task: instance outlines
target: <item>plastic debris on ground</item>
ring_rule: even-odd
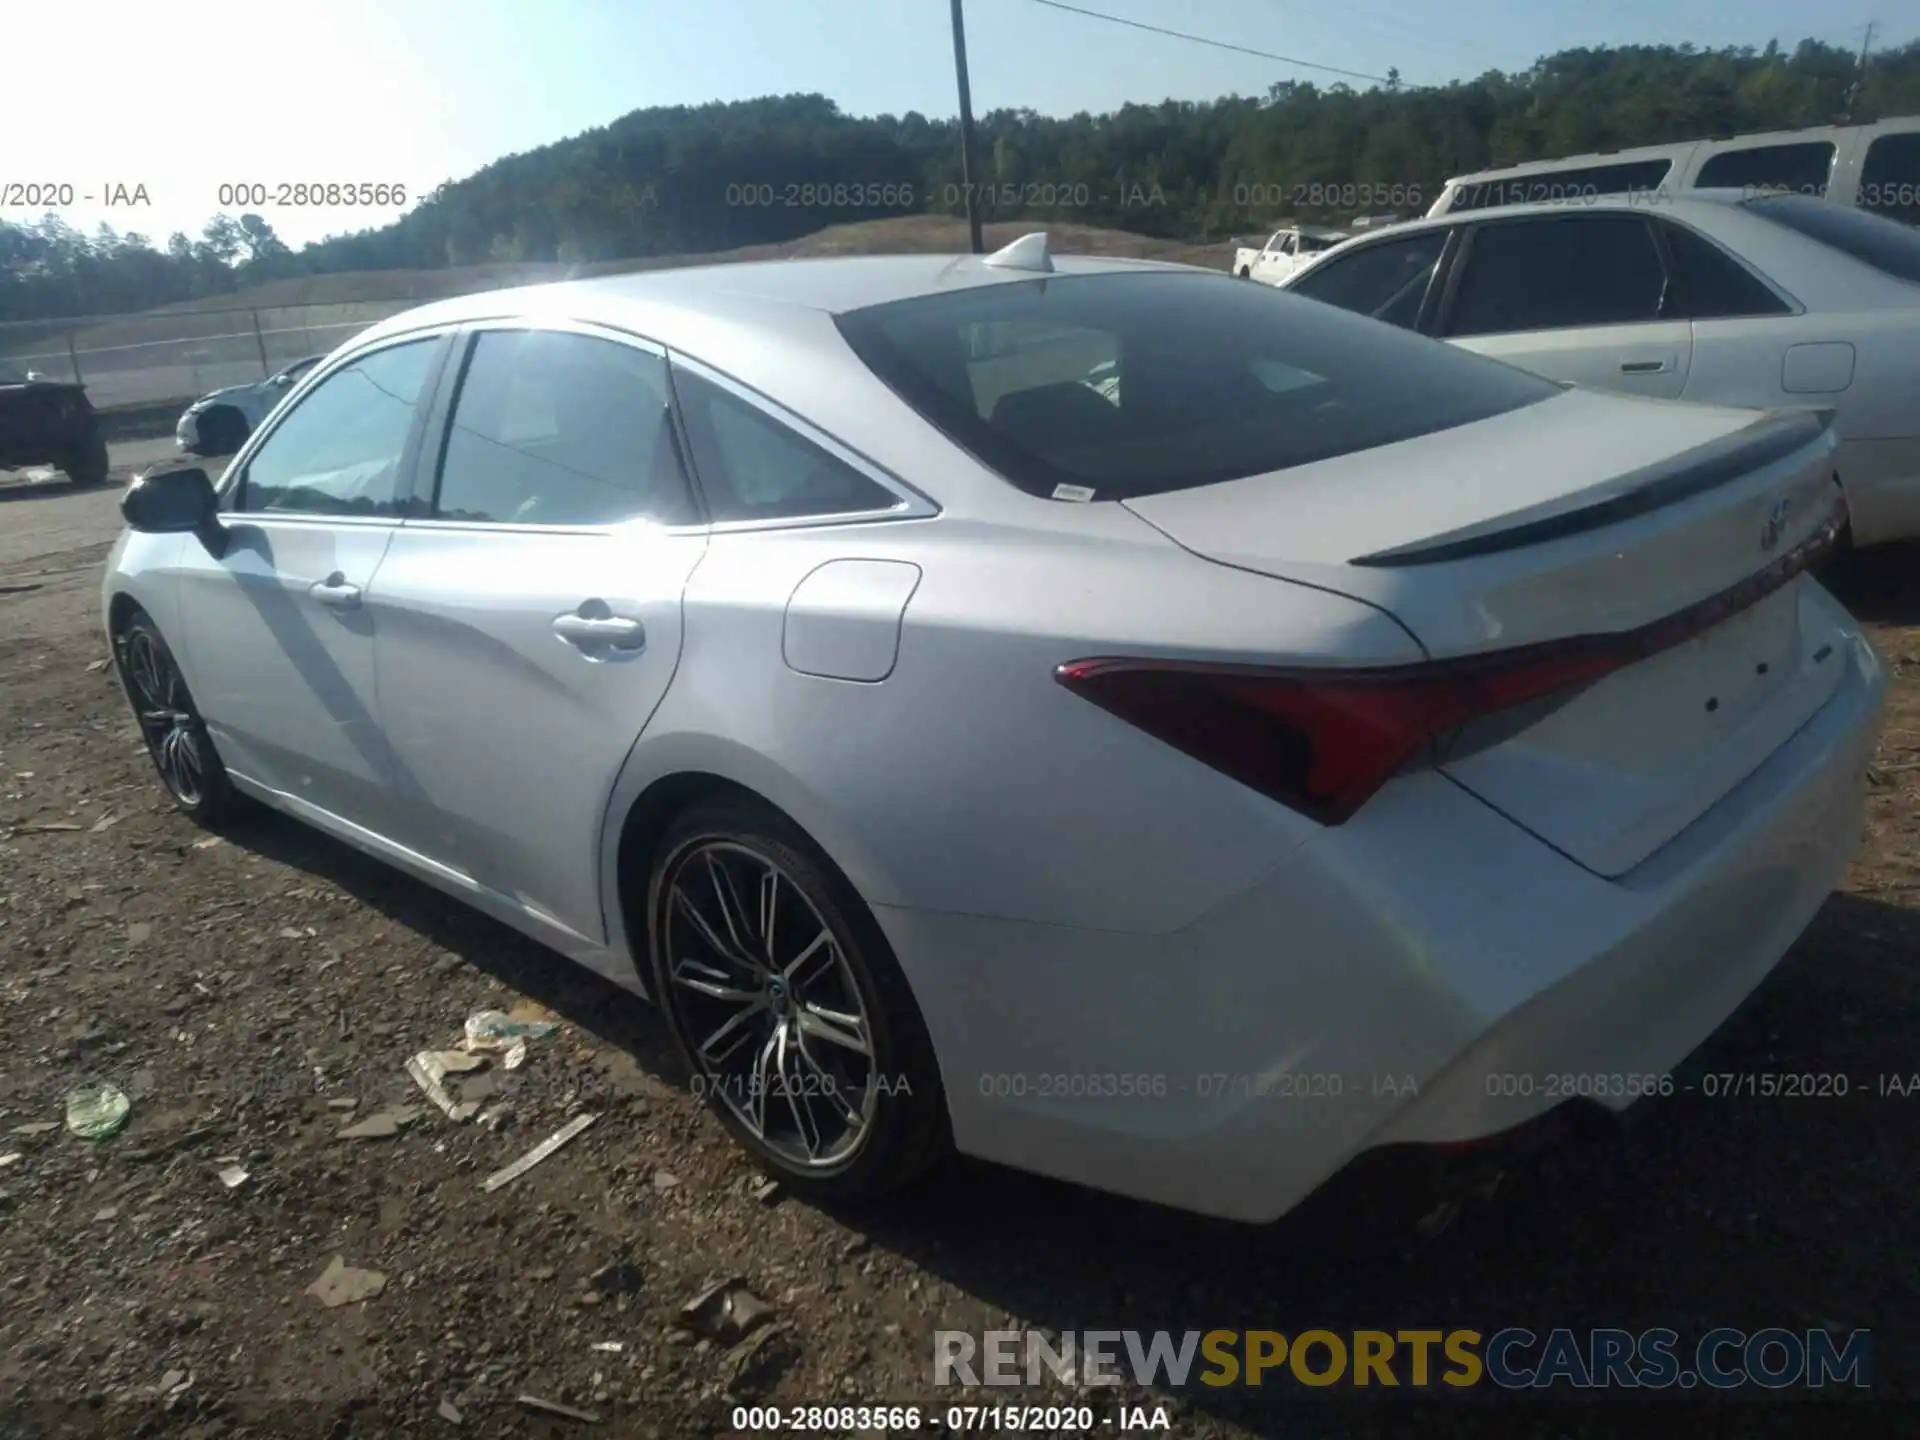
[[[249,1172],[237,1165],[228,1165],[221,1168],[217,1173],[219,1179],[226,1189],[234,1189],[245,1183],[249,1178]]]
[[[747,1286],[743,1277],[734,1276],[714,1284],[683,1305],[677,1321],[684,1328],[722,1343],[730,1344],[744,1337],[774,1314],[774,1307],[754,1294]]]
[[[456,1075],[476,1070],[485,1064],[484,1060],[468,1053],[457,1051],[421,1051],[406,1062],[405,1071],[434,1104],[451,1119],[463,1123],[479,1111],[479,1102],[458,1099],[445,1088],[444,1082],[449,1075]]]
[[[595,1413],[579,1409],[526,1393],[516,1395],[517,1403],[531,1409],[588,1424],[598,1424],[599,1416]]]
[[[590,1113],[578,1116],[552,1135],[535,1146],[518,1160],[491,1175],[484,1180],[481,1187],[484,1192],[491,1192],[513,1181],[540,1163],[591,1125],[598,1116]]]
[[[66,1123],[69,1131],[83,1138],[102,1139],[117,1133],[125,1125],[132,1103],[126,1094],[108,1082],[98,1081],[83,1084],[70,1091],[66,1099]]]
[[[460,1425],[464,1418],[461,1411],[449,1400],[444,1399],[439,1402],[436,1413],[443,1419],[454,1425]]]
[[[465,1023],[462,1047],[469,1052],[504,1052],[503,1067],[508,1070],[518,1069],[525,1061],[528,1051],[527,1041],[545,1038],[558,1029],[558,1022],[517,1018],[496,1009],[483,1009],[469,1016]]]
[[[346,1266],[343,1256],[336,1255],[319,1278],[307,1288],[307,1293],[319,1299],[328,1309],[377,1297],[385,1289],[386,1277],[380,1272]]]

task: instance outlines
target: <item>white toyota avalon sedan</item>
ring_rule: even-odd
[[[1375,1146],[1494,1140],[1579,1105],[1616,1109],[1649,1092],[1756,987],[1823,903],[1854,848],[1885,681],[1869,642],[1807,571],[1845,525],[1828,416],[1707,408],[1581,391],[1297,296],[1178,266],[1051,256],[1038,235],[990,257],[855,258],[680,270],[459,297],[382,322],[306,375],[215,484],[194,468],[149,473],[130,487],[102,601],[118,670],[169,793],[200,820],[260,801],[396,865],[660,1004],[714,1110],[759,1162],[806,1194],[869,1195],[912,1176],[948,1149],[1222,1217],[1268,1221]]]

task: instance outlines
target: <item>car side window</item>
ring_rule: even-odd
[[[1646,219],[1637,215],[1590,215],[1494,222],[1473,233],[1447,334],[1466,336],[1643,322],[1659,318],[1667,276]]]
[[[1682,224],[1666,221],[1660,222],[1673,263],[1672,287],[1665,313],[1670,318],[1703,319],[1779,315],[1789,313],[1791,308],[1763,282],[1705,238]]]
[[[550,330],[490,330],[479,332],[462,374],[439,474],[433,518],[457,521],[554,525],[607,525],[641,517],[669,525],[693,519],[689,491],[681,471],[669,421],[669,394],[665,356],[614,340]]]
[[[1869,147],[1862,166],[1857,202],[1860,207],[1890,219],[1911,225],[1920,225],[1920,131],[1881,135]]]
[[[727,522],[834,517],[888,510],[900,504],[900,497],[820,447],[766,411],[697,374],[676,367],[673,384],[685,420],[693,460],[712,522]]]
[[[1796,193],[1822,197],[1825,193],[1836,148],[1830,141],[1743,148],[1722,152],[1706,160],[1693,182],[1693,188],[1735,188],[1772,193]]]
[[[1407,328],[1414,328],[1426,290],[1445,243],[1448,231],[1437,229],[1361,248],[1346,255],[1317,263],[1288,288],[1295,293]]]
[[[365,355],[327,376],[278,423],[249,461],[235,498],[235,509],[251,513],[380,517],[398,515],[405,484],[402,466],[420,398],[433,369],[441,340],[434,337],[391,346]]]

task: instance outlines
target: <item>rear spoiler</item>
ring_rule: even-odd
[[[1818,443],[1833,447],[1833,408],[1769,413],[1738,431],[1582,493],[1572,501],[1561,498],[1401,547],[1356,558],[1348,563],[1379,569],[1441,563],[1517,549],[1590,531],[1676,503],[1742,477]]]

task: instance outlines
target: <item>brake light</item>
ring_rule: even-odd
[[[1592,683],[1606,675],[1692,638],[1790,582],[1830,549],[1847,521],[1843,499],[1819,531],[1751,577],[1710,598],[1632,632],[1578,637],[1454,660],[1369,669],[1303,670],[1137,658],[1088,658],[1059,665],[1054,676],[1064,687],[1221,772],[1327,825],[1344,823],[1398,771],[1437,738],[1468,722]]]

